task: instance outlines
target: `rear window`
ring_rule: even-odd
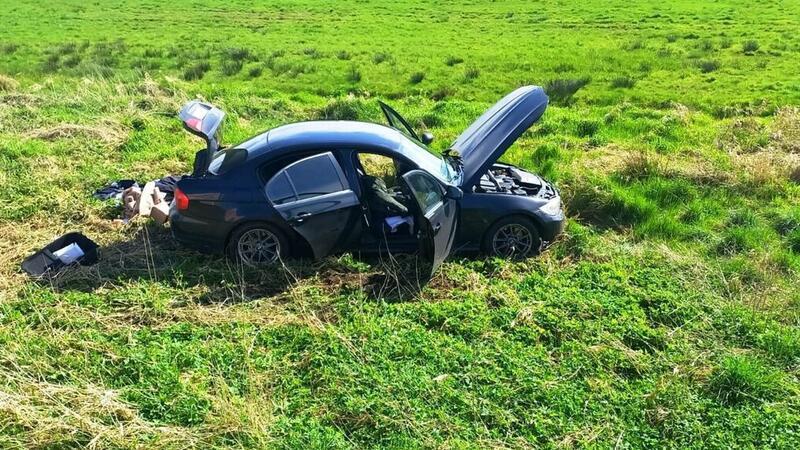
[[[248,154],[247,150],[242,148],[229,148],[218,151],[214,156],[208,168],[208,172],[214,175],[221,175],[227,172],[231,169],[246,161]]]

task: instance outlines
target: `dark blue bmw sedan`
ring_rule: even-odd
[[[337,252],[420,252],[432,262],[433,270],[453,251],[481,251],[501,257],[522,258],[534,255],[561,233],[565,220],[558,191],[550,182],[517,167],[497,162],[500,157],[545,111],[548,100],[541,87],[527,86],[515,90],[495,104],[462,133],[442,156],[435,155],[425,147],[433,139],[429,133],[417,134],[403,117],[382,102],[381,106],[390,126],[354,121],[308,121],[274,128],[233,147],[220,148],[219,135],[225,113],[210,105],[192,100],[179,114],[187,130],[205,139],[207,147],[196,154],[193,173],[179,180],[170,214],[172,233],[178,241],[202,251],[223,253],[252,266],[274,263],[289,256],[308,255],[318,258]]]

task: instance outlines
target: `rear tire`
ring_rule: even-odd
[[[290,254],[288,242],[281,232],[267,223],[258,222],[244,225],[233,231],[229,240],[226,251],[228,257],[250,267],[260,267],[278,263]]]
[[[542,242],[537,228],[533,221],[523,216],[510,216],[498,221],[490,227],[484,238],[483,249],[487,255],[517,260],[531,257],[539,254]]]

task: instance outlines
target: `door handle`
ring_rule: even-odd
[[[436,234],[440,231],[441,227],[441,223],[438,223],[433,226],[433,233]]]
[[[308,212],[300,212],[290,219],[291,222],[300,223],[301,223],[306,219],[311,216],[312,216],[312,214]]]

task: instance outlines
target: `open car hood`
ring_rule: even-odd
[[[515,90],[499,101],[476,120],[455,140],[451,147],[461,157],[463,164],[462,188],[470,188],[478,182],[481,177],[523,133],[535,123],[543,114],[548,104],[548,98],[541,87],[535,86],[525,86]]]

